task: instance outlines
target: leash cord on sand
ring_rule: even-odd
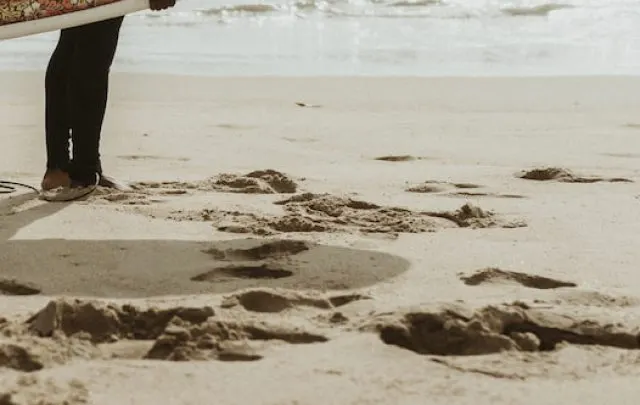
[[[19,188],[25,188],[38,192],[40,191],[38,189],[30,185],[22,183],[3,180],[0,180],[0,194],[11,194],[17,192]]]

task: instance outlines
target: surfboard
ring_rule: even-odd
[[[0,0],[0,40],[12,39],[86,24],[117,17],[142,10],[149,9],[149,0]]]

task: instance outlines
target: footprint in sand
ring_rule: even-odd
[[[482,188],[482,186],[476,184],[466,183],[453,183],[441,181],[430,180],[414,186],[409,187],[404,191],[415,193],[438,193],[458,189],[475,189]]]
[[[250,239],[215,242],[215,247],[203,251],[214,259],[211,270],[196,273],[190,277],[191,281],[199,283],[210,283],[231,292],[235,289],[264,287],[275,288],[292,288],[304,286],[309,289],[330,289],[343,290],[371,284],[394,276],[406,270],[408,262],[402,258],[391,256],[385,256],[373,251],[357,251],[347,248],[324,245],[309,241],[281,239]]]
[[[290,277],[294,275],[294,272],[286,270],[267,264],[263,264],[259,265],[244,265],[221,267],[206,273],[200,274],[191,278],[192,281],[203,281],[210,282],[223,281],[230,278],[247,279],[276,279]]]
[[[142,160],[156,160],[167,161],[186,162],[191,159],[184,157],[170,157],[166,156],[148,155],[121,155],[117,157],[124,160],[135,160],[133,161]]]
[[[454,192],[450,193],[444,194],[445,196],[456,197],[490,197],[494,198],[515,199],[524,199],[528,197],[518,194],[508,194],[494,193],[486,192],[488,193],[480,192]]]
[[[593,319],[579,319],[575,315],[537,309],[526,309],[516,305],[486,306],[479,310],[454,306],[430,310],[426,309],[388,315],[381,319],[373,319],[371,324],[362,329],[367,330],[373,329],[378,332],[381,339],[384,343],[401,347],[420,354],[446,356],[459,356],[480,355],[510,351],[526,351],[530,352],[554,350],[562,342],[579,345],[596,345],[630,349],[640,349],[638,338],[632,327],[614,326],[615,322],[600,322]]]
[[[379,161],[392,162],[406,162],[418,160],[423,160],[428,158],[422,157],[417,157],[409,155],[389,155],[385,156],[376,157],[373,159]]]
[[[29,295],[36,295],[41,293],[41,290],[35,286],[28,283],[23,283],[15,280],[9,279],[0,279],[0,295],[24,296]]]
[[[593,176],[587,177],[577,175],[566,169],[555,167],[547,167],[543,168],[537,168],[519,173],[516,177],[527,180],[538,181],[553,181],[569,183],[587,183],[606,182],[617,183],[619,182],[630,183],[634,181],[624,178],[605,178]]]
[[[458,191],[461,190],[479,189],[484,187],[483,186],[471,183],[454,183],[442,181],[429,180],[417,185],[411,186],[404,190],[407,192],[416,193],[428,193],[438,195],[458,197],[484,197],[507,198],[512,198],[516,199],[527,197],[517,194],[507,194],[487,192],[471,191]]]
[[[238,124],[226,123],[222,123],[215,126],[222,129],[233,130],[242,130],[253,129],[258,128],[255,126]]]
[[[130,206],[144,206],[162,202],[163,201],[155,197],[151,194],[141,190],[134,189],[134,191],[121,191],[104,188],[100,188],[87,198],[84,203],[97,204],[114,204]]]
[[[135,184],[134,187],[139,190],[145,190],[153,194],[186,194],[188,190],[210,191],[251,194],[292,194],[296,192],[298,188],[297,183],[290,177],[280,172],[270,169],[258,170],[242,175],[225,173],[201,181],[191,182],[140,182]]]
[[[567,287],[575,287],[578,285],[572,282],[558,280],[541,276],[512,271],[507,271],[496,268],[489,268],[480,270],[469,276],[460,276],[460,278],[466,285],[475,286],[486,284],[497,284],[512,283],[519,284],[525,287],[537,289],[553,289]]]
[[[282,139],[288,142],[295,143],[315,143],[320,141],[319,139],[311,137],[301,137],[297,138],[289,137],[283,137],[280,139]]]
[[[261,260],[286,257],[310,250],[310,244],[305,241],[283,239],[263,242],[254,247],[245,249],[233,249],[221,250],[213,248],[206,252],[213,255],[216,260]]]
[[[105,188],[101,188],[87,199],[87,203],[117,204],[127,206],[141,206],[162,203],[168,197],[188,194],[192,191],[209,191],[254,194],[291,194],[296,192],[298,187],[295,181],[283,174],[274,170],[269,169],[250,172],[244,175],[222,174],[202,181],[188,182],[169,181],[163,182],[138,182],[131,185],[132,191],[124,192]]]
[[[603,156],[616,157],[616,158],[633,159],[640,158],[640,153],[628,153],[624,152],[616,153],[611,152],[613,153],[602,153]]]

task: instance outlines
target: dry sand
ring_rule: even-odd
[[[45,204],[26,191],[0,199],[0,404],[100,405],[193,404],[345,405],[350,404],[636,404],[640,371],[640,248],[640,156],[639,79],[626,78],[482,79],[217,79],[115,75],[103,140],[103,162],[110,174],[135,183],[135,191],[124,193],[101,190],[86,200],[70,204]],[[5,74],[0,78],[1,102],[0,178],[38,184],[44,165],[42,74]]]

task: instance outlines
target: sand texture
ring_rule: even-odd
[[[101,189],[84,200],[68,204],[43,203],[29,190],[0,197],[0,405],[203,405],[492,404],[637,404],[640,369],[640,187],[640,124],[638,100],[640,80],[628,78],[465,79],[203,79],[182,77],[114,75],[103,139],[103,165],[110,175],[131,182],[132,191]],[[10,73],[0,77],[1,99],[0,179],[38,184],[44,167],[42,75]]]

